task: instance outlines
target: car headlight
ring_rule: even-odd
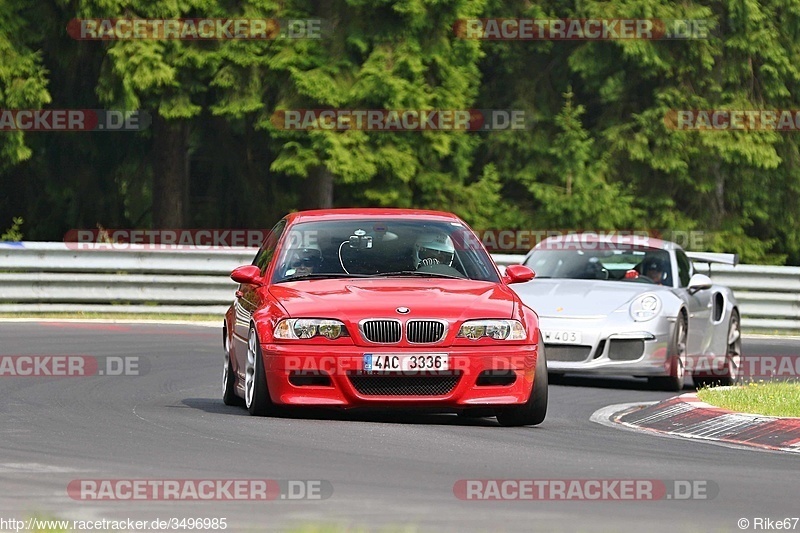
[[[630,309],[631,317],[636,321],[647,321],[657,316],[661,309],[661,301],[656,295],[650,294],[639,295],[631,304]]]
[[[516,320],[470,320],[463,323],[456,337],[477,340],[483,337],[489,337],[498,340],[523,340],[527,338],[526,332],[522,324]]]
[[[330,319],[283,319],[277,325],[274,332],[275,339],[309,339],[319,335],[332,340],[342,337],[349,336],[345,326],[341,321]]]

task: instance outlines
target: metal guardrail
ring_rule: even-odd
[[[0,313],[72,312],[123,313],[217,314],[222,315],[232,300],[236,285],[228,276],[235,267],[252,262],[256,248],[239,248],[204,250],[165,250],[141,251],[128,249],[80,250],[62,243],[26,242],[22,243],[0,243]]]
[[[741,264],[735,267],[719,265],[711,266],[710,276],[714,282],[730,287],[738,301],[742,316],[742,327],[751,330],[774,331],[800,331],[800,267],[751,265]]]
[[[0,313],[66,312],[206,314],[222,314],[231,302],[236,285],[228,276],[234,267],[252,262],[255,252],[253,248],[239,248],[193,251],[80,250],[70,249],[63,243],[32,243],[0,243]],[[800,267],[741,265],[734,267],[713,264],[709,273],[714,281],[731,287],[740,304],[743,327],[750,330],[775,331],[800,330]],[[492,256],[501,267],[521,262],[523,255],[497,254]]]

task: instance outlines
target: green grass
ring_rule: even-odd
[[[800,417],[800,382],[752,382],[741,387],[731,388],[703,388],[698,390],[698,398],[704,402],[719,407],[739,412],[781,417]]]
[[[222,322],[223,318],[222,315],[182,314],[159,313],[155,312],[149,313],[108,313],[88,312],[84,313],[80,312],[59,313],[53,312],[43,312],[41,313],[0,313],[0,318],[11,318],[20,319],[24,318],[37,319],[84,319],[95,320],[99,319],[110,320],[148,320],[171,321],[214,322]]]

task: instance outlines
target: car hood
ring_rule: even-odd
[[[540,317],[557,317],[561,318],[578,317],[592,317],[610,314],[632,300],[641,293],[669,291],[669,288],[650,284],[620,281],[562,279],[535,279],[526,283],[514,285],[514,290],[525,304],[535,309]]]
[[[435,278],[413,279],[401,278],[309,280],[276,284],[270,287],[270,292],[292,317],[315,317],[338,318],[353,321],[369,318],[433,318],[454,319],[481,318],[512,318],[516,296],[506,285],[488,282]],[[397,307],[408,307],[410,312],[404,315],[397,312]]]

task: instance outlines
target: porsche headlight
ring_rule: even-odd
[[[343,323],[337,320],[329,319],[283,319],[276,326],[274,333],[275,339],[309,339],[319,335],[332,340],[342,337],[349,336]]]
[[[489,337],[498,340],[523,340],[527,338],[526,331],[520,322],[516,320],[470,320],[463,323],[456,337],[477,340],[483,337]]]
[[[631,317],[636,321],[645,321],[650,320],[657,316],[661,309],[661,301],[656,295],[650,294],[639,295],[631,304],[630,309]]]

